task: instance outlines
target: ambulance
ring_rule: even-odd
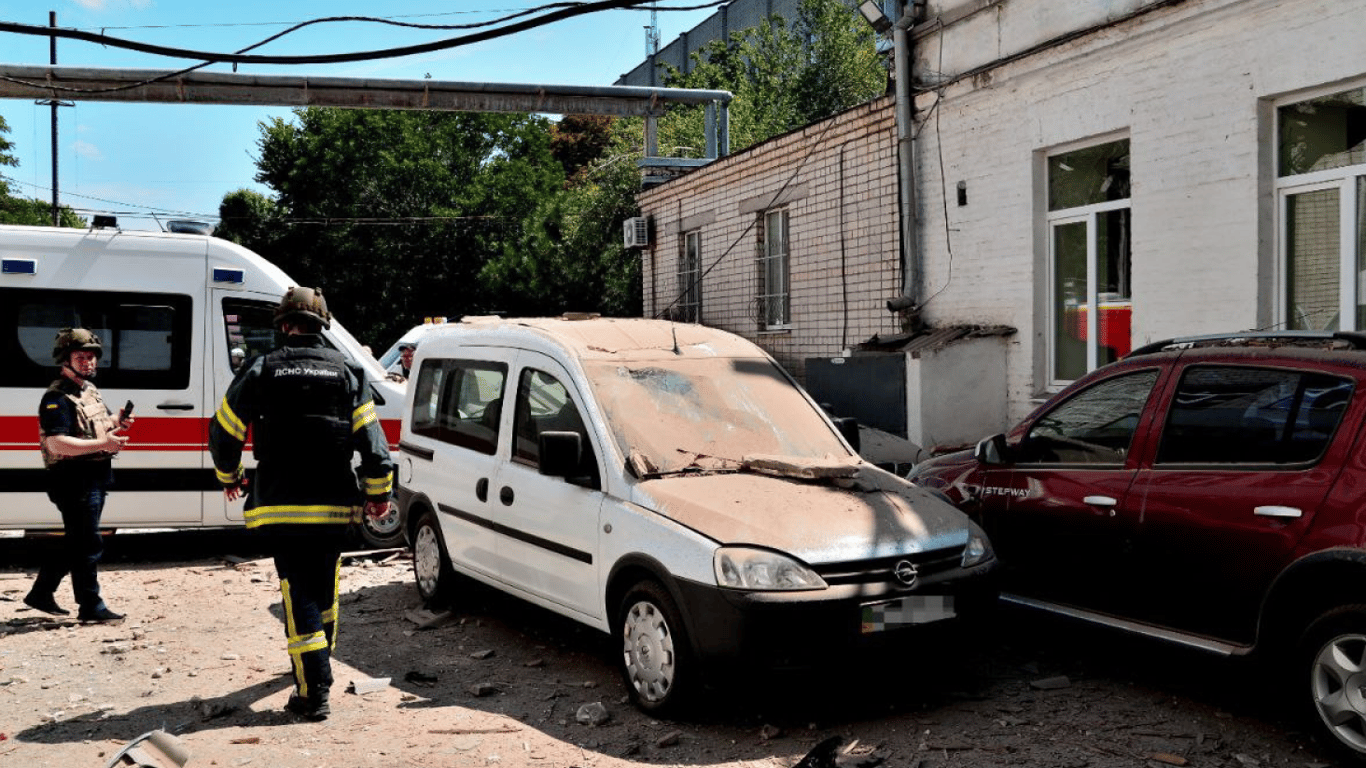
[[[83,229],[0,225],[0,530],[61,529],[61,517],[46,494],[46,476],[39,450],[38,404],[43,391],[59,374],[52,360],[53,341],[60,327],[86,327],[101,337],[103,353],[95,382],[113,411],[131,401],[135,420],[126,446],[114,460],[114,483],[101,520],[104,528],[181,528],[242,526],[244,501],[227,502],[216,480],[207,444],[208,427],[238,365],[277,346],[272,314],[285,290],[298,283],[260,255],[191,227],[169,232],[126,231],[107,225]],[[397,449],[404,386],[386,379],[385,371],[335,319],[324,340],[363,370],[392,451]],[[401,545],[403,537],[396,514],[391,519],[365,521],[364,537],[371,546]]]

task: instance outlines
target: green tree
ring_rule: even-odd
[[[229,215],[226,234],[275,262],[296,279],[321,288],[352,331],[378,349],[427,315],[457,316],[494,310],[477,280],[484,263],[502,254],[545,200],[563,188],[563,172],[550,153],[548,120],[538,116],[437,112],[305,108],[294,111],[292,120],[278,118],[261,125],[257,180],[276,192],[273,201],[254,200],[239,190],[222,203]]]
[[[887,75],[876,49],[876,34],[847,0],[802,0],[796,21],[789,27],[785,19],[776,15],[760,26],[732,33],[727,39],[713,41],[691,56],[695,67],[687,74],[665,64],[665,83],[672,87],[730,90],[735,95],[729,106],[731,150],[737,151],[817,121],[884,94]],[[659,124],[661,153],[688,157],[700,157],[704,133],[701,107],[674,108]]]
[[[0,224],[14,224],[42,226],[51,225],[51,203],[36,199],[12,196],[8,178],[0,173]],[[13,155],[14,144],[4,136],[11,130],[4,119],[0,116],[0,167],[18,167],[20,161]],[[59,225],[65,227],[74,227],[81,228],[87,226],[86,221],[67,206],[59,206]]]

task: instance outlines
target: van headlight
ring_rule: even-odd
[[[991,545],[986,535],[975,523],[971,525],[968,541],[963,551],[961,562],[962,567],[970,567],[986,562],[994,557]]]
[[[791,557],[773,551],[744,547],[720,547],[714,555],[714,570],[718,586],[736,589],[759,591],[790,591],[824,589],[827,585],[822,578],[811,569]]]

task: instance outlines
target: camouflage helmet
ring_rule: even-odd
[[[60,329],[54,341],[53,354],[53,360],[56,365],[63,365],[68,361],[71,353],[75,351],[85,350],[94,352],[97,359],[102,356],[102,343],[98,336],[90,330],[83,328],[68,328]]]
[[[289,287],[274,312],[274,321],[277,326],[283,322],[305,318],[320,322],[323,328],[330,328],[331,317],[321,291],[315,288],[299,287]]]

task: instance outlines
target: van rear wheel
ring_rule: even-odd
[[[438,522],[433,512],[427,510],[422,513],[414,529],[412,547],[415,578],[419,594],[427,605],[436,605],[449,602],[453,594],[456,576],[450,564]]]

